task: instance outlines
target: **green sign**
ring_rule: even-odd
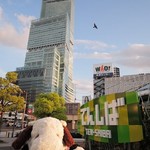
[[[91,101],[81,106],[79,116],[79,127],[78,129],[81,134],[87,137],[92,140],[101,142],[114,143],[119,143],[134,142],[143,140],[143,132],[141,118],[141,112],[139,107],[139,103],[138,96],[136,92],[130,92],[126,93],[121,93],[113,94],[102,96]]]

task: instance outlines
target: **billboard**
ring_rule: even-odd
[[[33,104],[29,104],[27,109],[27,113],[30,114],[31,114],[35,111],[34,110]]]
[[[110,73],[103,73],[97,74],[93,74],[93,78],[96,79],[101,79],[103,77],[112,77],[113,76],[113,72],[108,72]]]
[[[113,75],[113,71],[112,64],[108,63],[106,64],[95,64],[93,67],[93,77],[94,79],[98,79],[104,77],[112,77]]]
[[[113,72],[112,64],[111,63],[108,63],[104,64],[95,64],[93,68],[93,73],[96,74],[101,74],[106,73]]]
[[[135,142],[143,140],[143,131],[141,117],[141,109],[140,111],[138,96],[136,92],[129,92],[127,93],[119,93],[102,96],[93,100],[92,100],[81,106],[79,116],[78,131],[83,135],[89,139],[100,142],[111,143],[122,143]]]

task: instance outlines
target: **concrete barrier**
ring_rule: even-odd
[[[10,138],[12,137],[12,132],[10,131],[8,132],[7,133],[7,137]]]
[[[0,133],[0,138],[12,138],[12,131],[3,131],[1,132]],[[15,137],[22,131],[20,130],[16,130],[15,132],[14,130],[13,137]]]
[[[7,132],[0,132],[0,137],[7,137]]]

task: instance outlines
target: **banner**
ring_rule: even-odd
[[[135,142],[143,140],[143,131],[141,117],[141,109],[140,111],[138,96],[136,92],[130,92],[126,93],[119,93],[102,96],[93,100],[92,100],[85,104],[81,106],[79,114],[79,118],[78,129],[79,133],[83,135],[89,139],[100,142],[113,143],[122,143]]]

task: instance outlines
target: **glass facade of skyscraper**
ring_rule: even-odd
[[[65,98],[66,102],[73,102],[73,85],[72,81],[73,63],[73,45],[74,41],[73,37],[74,29],[73,31],[74,25],[74,13],[73,15],[74,9],[74,0],[42,0],[42,6],[41,15],[40,19],[34,20],[31,23],[30,31],[29,36],[28,43],[27,47],[28,51],[26,55],[24,67],[18,68],[16,69],[19,74],[19,78],[18,82],[20,86],[25,90],[29,92],[32,97],[30,101],[34,101],[37,94],[44,92],[56,92]]]

